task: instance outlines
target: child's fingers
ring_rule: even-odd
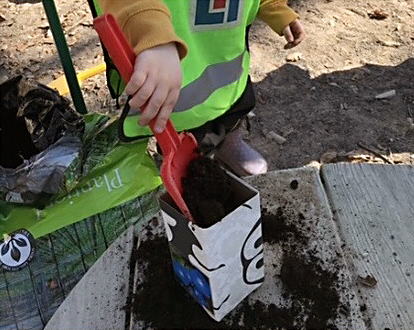
[[[283,34],[287,42],[290,43],[294,41],[294,37],[291,30],[290,26],[289,25],[287,26],[283,29]]]
[[[284,47],[284,49],[289,49],[294,47],[301,43],[305,36],[304,29],[300,21],[299,20],[295,20],[289,25],[284,28],[283,33],[287,42],[288,42]]]
[[[157,116],[154,127],[156,133],[160,133],[165,129],[167,121],[169,118],[175,104],[178,98],[179,92],[179,90],[171,90],[166,99]]]
[[[294,37],[293,46],[293,47],[298,45],[298,44],[302,42],[305,37],[305,33],[304,28],[300,21],[298,20],[297,20],[291,23],[291,31]]]
[[[294,43],[292,42],[290,42],[284,45],[284,49],[292,49],[290,48],[294,47]]]
[[[297,36],[296,37],[293,43],[292,42],[292,47],[294,47],[301,43],[303,41],[304,37],[304,33],[302,33]]]
[[[137,109],[142,107],[149,99],[153,93],[155,89],[155,83],[154,83],[147,79],[143,85],[141,87],[133,96],[129,102],[130,107],[133,109]]]
[[[147,74],[144,70],[138,69],[139,70],[134,70],[129,82],[127,84],[125,90],[126,94],[130,95],[134,95],[142,86],[145,82],[147,78]]]
[[[150,121],[154,118],[158,116],[160,109],[163,105],[168,95],[168,89],[162,86],[156,88],[151,96],[149,100],[146,108],[141,114],[139,121],[139,125],[144,126],[148,125]]]
[[[294,40],[294,37],[291,30],[290,26],[284,27],[283,34],[287,42],[287,44],[285,44],[284,49],[288,49],[292,48]]]

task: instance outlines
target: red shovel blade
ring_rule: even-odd
[[[168,192],[186,218],[193,222],[194,220],[182,196],[183,193],[182,180],[186,176],[189,164],[196,158],[199,156],[197,149],[197,141],[191,133],[179,133],[180,142],[176,150],[167,154],[163,159],[161,166],[161,177]]]
[[[177,133],[171,121],[168,120],[165,130],[161,133],[154,133],[154,119],[149,125],[163,152],[163,161],[161,167],[161,177],[165,186],[167,191],[186,218],[193,222],[194,220],[182,196],[183,194],[182,179],[186,176],[188,167],[191,161],[198,157],[198,145],[196,140],[191,133]],[[116,21],[114,17],[109,13],[99,17],[94,20],[94,27],[108,52],[112,60],[119,71],[124,81],[128,82],[134,70],[135,56],[133,50]]]

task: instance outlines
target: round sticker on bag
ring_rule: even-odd
[[[21,269],[25,267],[33,258],[35,251],[34,237],[32,236],[30,232],[24,229],[20,229],[7,236],[4,240],[0,245],[0,265],[3,269],[11,271],[16,271]]]

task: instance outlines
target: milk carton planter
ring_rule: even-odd
[[[173,266],[176,277],[185,289],[204,309],[214,320],[219,321],[242,301],[247,295],[260,286],[264,279],[264,268],[262,234],[260,214],[260,200],[258,191],[227,171],[230,177],[232,187],[235,192],[235,198],[238,206],[218,222],[208,228],[201,228],[190,222],[179,212],[168,193],[160,195],[161,212],[167,234]]]

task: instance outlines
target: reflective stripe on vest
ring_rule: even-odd
[[[179,97],[174,109],[174,112],[179,112],[188,110],[193,107],[204,102],[213,92],[238,80],[241,76],[243,72],[243,58],[245,53],[243,53],[231,61],[214,64],[207,67],[200,77],[191,83],[181,89]]]
[[[255,20],[259,6],[261,0],[163,0],[169,8],[176,33],[186,42],[189,48],[189,54],[182,60],[183,78],[183,86],[177,103],[171,117],[177,130],[181,131],[198,127],[209,121],[218,117],[223,114],[234,104],[244,91],[248,77],[250,58],[245,46],[246,28]],[[137,116],[132,116],[125,121],[124,129],[126,136],[148,135],[152,134],[148,129],[137,126]]]

